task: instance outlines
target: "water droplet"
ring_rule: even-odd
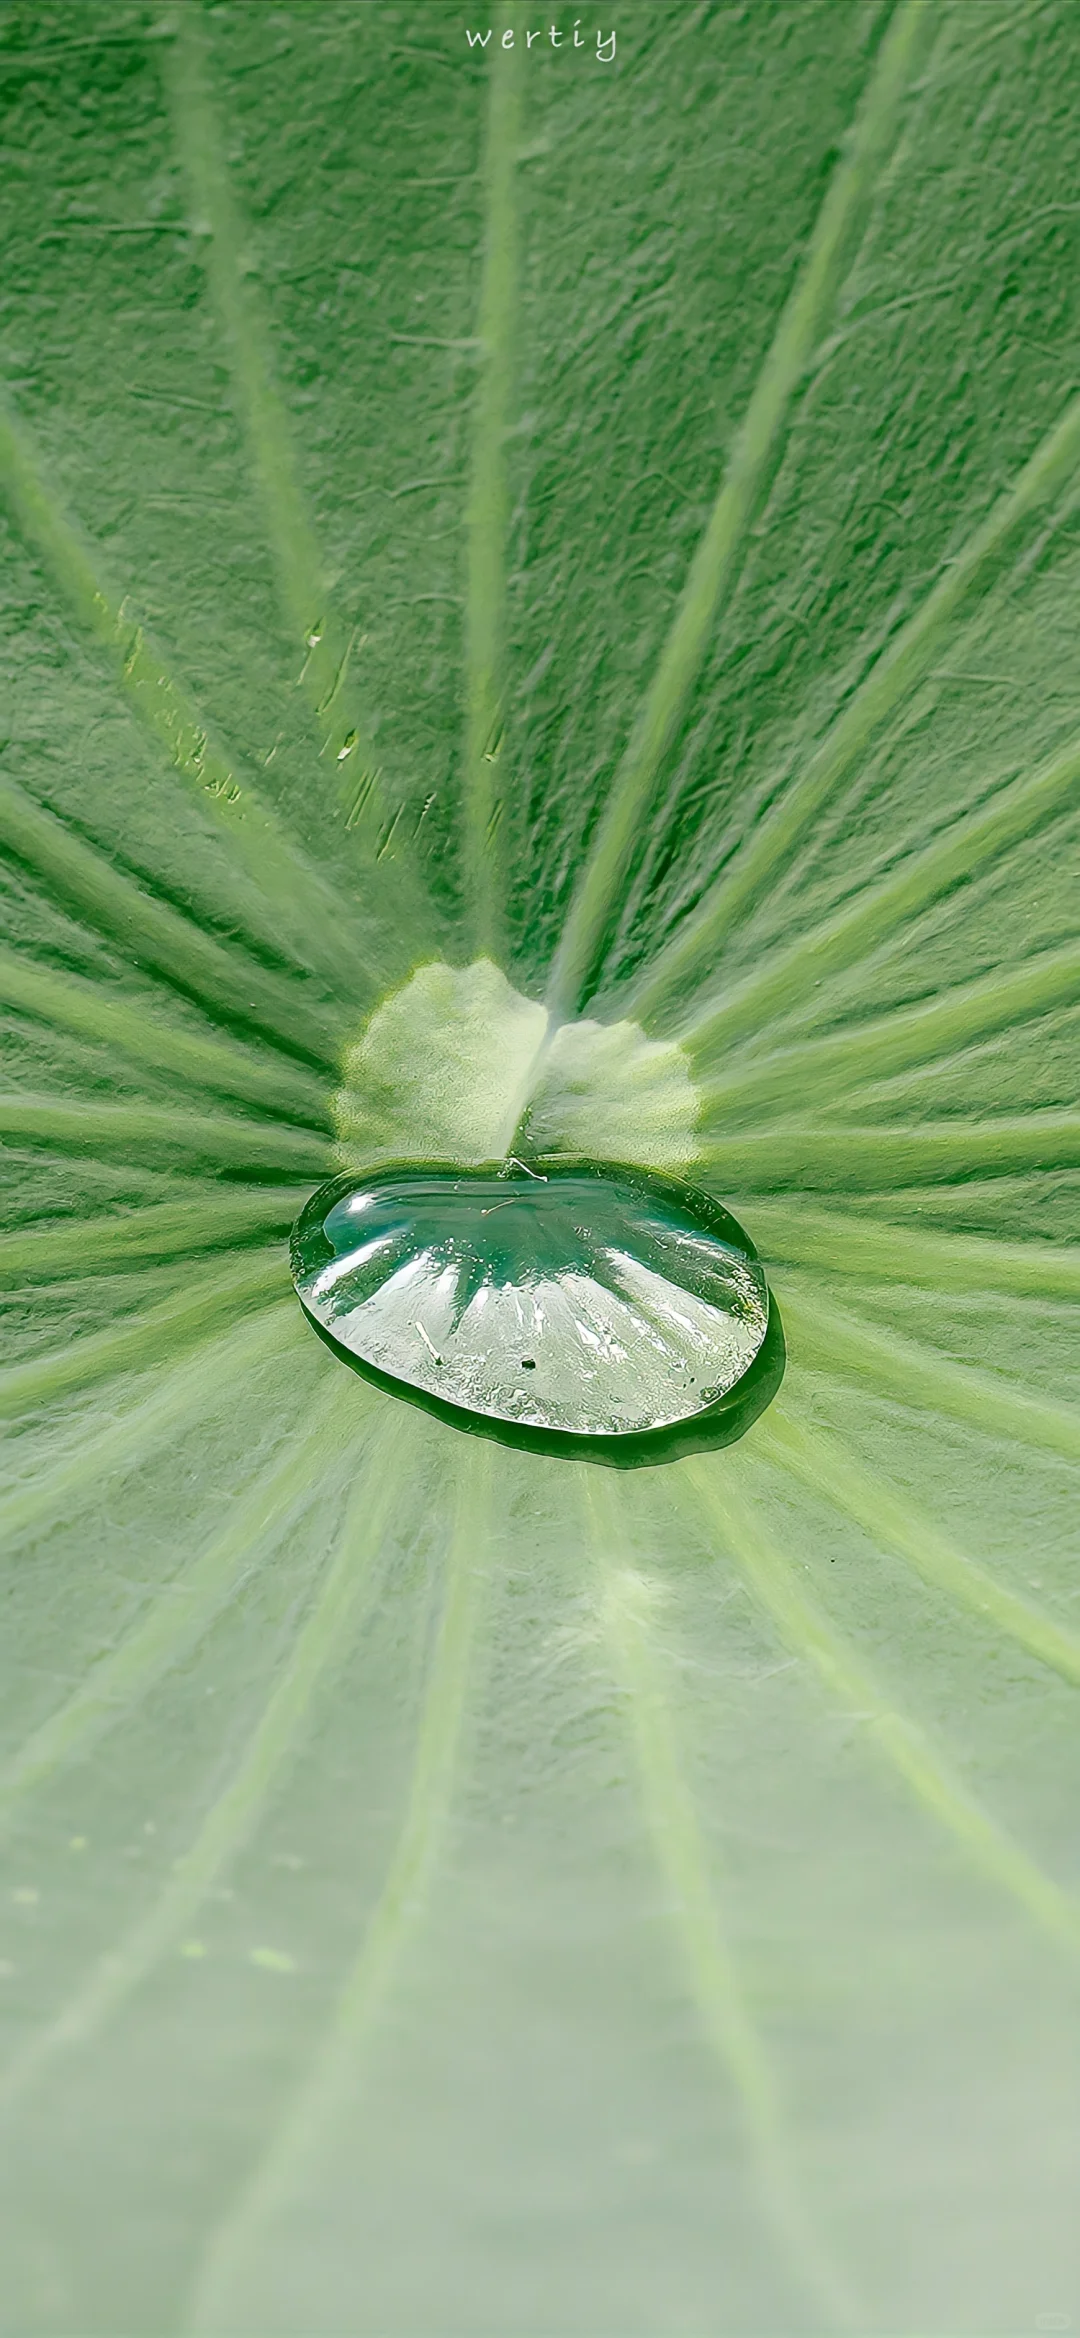
[[[389,1381],[464,1412],[527,1429],[587,1438],[637,1436],[696,1419],[722,1400],[746,1375],[765,1339],[770,1306],[765,1279],[749,1239],[726,1211],[702,1192],[622,1165],[551,1160],[459,1170],[414,1164],[340,1176],[311,1197],[293,1231],[292,1274],[304,1309],[338,1352]]]
[[[278,1973],[293,1973],[296,1969],[295,1960],[289,1953],[264,1945],[251,1948],[249,1952],[249,1961],[262,1969]]]

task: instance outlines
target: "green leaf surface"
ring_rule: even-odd
[[[1080,1938],[1076,1305],[1080,488],[1074,11],[1069,0],[613,1],[598,12],[428,0],[11,4],[0,27],[5,108],[0,327],[0,882],[3,1685],[0,1757],[0,2324],[26,2338],[758,2338],[1066,2330],[1080,2321],[1076,2218]],[[737,1442],[625,1474],[475,1439],[345,1372],[299,1316],[282,1239],[309,1193],[344,1161],[495,1158],[528,1148],[616,1157],[705,1185],[757,1243],[787,1339],[780,1392]]]

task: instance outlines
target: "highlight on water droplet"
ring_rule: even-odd
[[[762,1349],[770,1319],[769,1292],[752,1243],[728,1211],[699,1190],[625,1165],[560,1158],[463,1168],[407,1163],[342,1174],[312,1195],[293,1231],[292,1274],[305,1313],[339,1355],[395,1390],[465,1417],[567,1441],[637,1439],[708,1417],[746,1377]]]

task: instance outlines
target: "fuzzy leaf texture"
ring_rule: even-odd
[[[1080,1879],[1076,1486],[1077,800],[1080,760],[1075,14],[1069,0],[814,0],[466,10],[439,0],[11,4],[2,21],[2,880],[4,1419],[0,1973],[1,2321],[21,2337],[714,2338],[1067,2329],[1080,2319],[1076,2217]],[[311,1335],[289,1288],[285,1235],[310,1191],[348,1159],[416,1145],[465,1162],[530,1134],[686,1172],[738,1215],[764,1259],[788,1345],[780,1392],[737,1442],[627,1474],[468,1436],[354,1377]]]

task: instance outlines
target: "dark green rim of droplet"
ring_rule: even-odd
[[[718,1401],[684,1420],[655,1430],[593,1435],[523,1426],[452,1403],[382,1371],[339,1343],[296,1294],[307,1322],[336,1359],[381,1391],[417,1407],[460,1433],[483,1436],[516,1450],[622,1468],[661,1465],[695,1452],[720,1449],[741,1439],[778,1393],[786,1366],[786,1342],[774,1294],[769,1290],[765,1337],[745,1373]],[[701,1188],[623,1162],[559,1156],[530,1159],[528,1168],[546,1179],[588,1175],[600,1180],[615,1178],[642,1193],[691,1211],[707,1231],[758,1263],[758,1251],[741,1225],[723,1205]],[[506,1160],[465,1166],[442,1159],[379,1161],[341,1173],[318,1188],[305,1204],[291,1232],[290,1257],[293,1274],[329,1262],[335,1253],[327,1242],[325,1262],[303,1255],[305,1245],[337,1201],[364,1183],[405,1176],[449,1175],[465,1183],[507,1173]]]

